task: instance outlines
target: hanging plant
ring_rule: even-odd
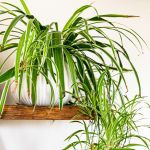
[[[139,77],[135,67],[130,59],[124,40],[125,39],[140,51],[144,42],[144,41],[134,30],[118,24],[110,20],[113,18],[123,18],[136,17],[136,16],[113,14],[109,14],[99,15],[97,10],[92,5],[85,5],[76,10],[69,20],[67,22],[62,30],[59,29],[57,22],[53,22],[47,25],[44,25],[33,16],[23,0],[20,0],[23,7],[23,10],[15,5],[6,2],[0,3],[0,13],[2,26],[6,26],[6,29],[0,32],[0,36],[2,36],[2,42],[0,46],[0,52],[14,50],[2,64],[1,63],[0,70],[1,70],[5,63],[14,52],[16,56],[16,59],[13,67],[5,72],[0,74],[0,84],[5,83],[5,85],[0,102],[0,113],[2,114],[8,92],[9,86],[11,86],[11,90],[16,99],[22,104],[35,106],[38,105],[53,106],[58,104],[61,110],[64,104],[69,103],[69,100],[74,100],[70,103],[81,107],[81,112],[91,117],[92,120],[89,126],[84,122],[81,123],[84,125],[85,130],[74,132],[68,139],[76,136],[77,140],[69,145],[64,149],[72,148],[77,149],[76,146],[80,146],[82,150],[84,145],[88,149],[94,150],[97,149],[111,150],[132,149],[132,146],[144,146],[149,148],[147,142],[149,140],[144,137],[132,134],[131,131],[138,129],[133,119],[135,114],[134,107],[141,97],[141,87]],[[133,100],[128,99],[124,92],[128,91],[128,83],[126,79],[125,73],[134,74],[137,86],[137,91]],[[127,139],[131,139],[132,137],[136,137],[142,140],[144,145],[127,143]],[[83,17],[82,13],[89,9],[93,9],[95,12],[95,16],[88,18]],[[86,140],[82,140],[78,135],[80,132],[86,135]],[[112,37],[107,31],[114,33],[119,39],[119,40]],[[88,128],[92,126],[94,127],[94,131]],[[98,142],[93,142],[95,137]],[[4,22],[10,22],[7,24]],[[126,90],[121,90],[122,88]]]

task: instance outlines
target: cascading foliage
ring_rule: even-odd
[[[6,99],[8,89],[11,83],[11,78],[16,84],[16,88],[19,87],[19,96],[21,92],[23,76],[25,74],[27,83],[28,93],[32,98],[32,105],[36,107],[37,91],[37,78],[39,74],[43,75],[48,84],[52,94],[50,101],[50,105],[52,106],[55,98],[54,95],[54,90],[48,75],[50,75],[59,87],[60,101],[59,105],[61,110],[63,106],[63,98],[66,92],[65,88],[64,71],[64,64],[67,64],[71,75],[73,92],[72,95],[75,99],[74,104],[81,106],[81,112],[91,117],[95,121],[92,121],[93,131],[89,131],[86,123],[84,121],[83,123],[85,130],[74,132],[68,139],[75,136],[77,141],[69,145],[64,149],[75,148],[80,145],[83,150],[82,144],[86,144],[86,149],[97,150],[101,149],[108,150],[117,150],[126,149],[131,150],[133,146],[142,146],[139,144],[126,144],[126,140],[136,136],[132,136],[131,131],[137,129],[135,122],[133,121],[134,107],[137,101],[141,96],[141,87],[139,78],[136,69],[132,63],[128,54],[128,50],[123,41],[125,39],[140,50],[144,41],[136,32],[131,29],[125,27],[113,22],[111,18],[123,18],[136,17],[134,16],[115,14],[98,14],[97,10],[92,5],[85,5],[76,10],[69,20],[67,22],[62,30],[59,29],[57,22],[53,22],[45,26],[36,19],[31,13],[23,0],[19,0],[23,6],[23,10],[15,5],[5,2],[0,3],[0,25],[6,28],[0,32],[2,39],[0,46],[0,52],[12,50],[12,52],[0,66],[0,70],[2,69],[9,57],[15,53],[16,59],[13,67],[5,72],[0,74],[0,84],[5,83],[5,85],[0,102],[0,113],[2,114]],[[120,87],[125,87],[126,91],[128,90],[128,85],[125,74],[127,72],[135,75],[138,90],[134,99],[135,100],[129,100]],[[88,18],[82,17],[82,13],[88,9],[93,9],[95,12],[95,16]],[[78,134],[81,132],[86,135],[86,140],[82,142]],[[147,139],[139,136],[138,138],[142,140],[148,149]],[[110,35],[107,31],[112,32],[118,36],[119,40],[112,37]],[[97,136],[97,142],[93,142],[93,137]],[[130,113],[128,110],[130,107]]]

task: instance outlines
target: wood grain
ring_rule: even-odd
[[[34,108],[30,106],[18,105],[6,105],[4,109],[3,115],[1,117],[2,120],[87,120],[91,119],[89,117],[85,115],[81,115],[79,111],[79,108],[75,106],[64,106],[62,110],[59,109],[59,107],[55,107],[51,109],[48,107],[39,107],[37,106],[34,111],[33,109]]]

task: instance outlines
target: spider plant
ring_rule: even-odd
[[[128,99],[128,97],[123,95],[121,91],[116,89],[116,85],[115,84],[105,71],[101,76],[98,81],[97,85],[97,89],[92,91],[86,86],[86,95],[82,97],[78,104],[81,109],[81,113],[89,116],[92,120],[88,122],[82,121],[73,121],[73,122],[81,124],[84,128],[76,131],[66,138],[66,140],[73,141],[65,147],[64,150],[72,149],[89,150],[135,150],[138,146],[141,149],[150,149],[150,139],[139,134],[138,129],[143,126],[139,124],[137,118],[139,118],[140,111],[139,110],[142,100],[142,98],[136,95],[133,99]],[[119,103],[121,98],[122,103]],[[110,82],[112,82],[111,84],[110,86]]]
[[[125,38],[135,46],[140,48],[142,46],[141,41],[144,41],[136,32],[131,29],[123,27],[111,21],[111,18],[116,18],[120,17],[125,18],[133,17],[135,16],[112,14],[99,15],[96,9],[90,5],[83,6],[77,10],[74,13],[60,32],[57,22],[53,22],[46,26],[39,22],[31,13],[24,0],[20,0],[23,7],[23,10],[15,5],[3,1],[0,5],[1,26],[6,26],[6,29],[0,32],[2,38],[2,42],[0,46],[0,50],[1,52],[13,49],[16,55],[16,59],[13,67],[5,72],[0,74],[0,83],[6,82],[6,85],[4,89],[4,96],[1,97],[1,102],[0,107],[3,108],[6,100],[7,91],[11,82],[9,80],[13,77],[17,88],[19,85],[19,97],[21,92],[23,75],[26,74],[26,79],[29,96],[31,93],[32,101],[32,105],[36,107],[37,91],[37,78],[39,74],[42,74],[49,85],[51,93],[55,93],[53,87],[49,78],[49,74],[57,84],[59,86],[60,100],[59,105],[61,109],[63,106],[63,98],[66,92],[65,88],[64,71],[64,63],[68,65],[72,80],[73,94],[75,99],[78,100],[81,90],[84,92],[84,86],[77,84],[77,81],[85,84],[91,90],[96,90],[97,78],[101,76],[102,72],[107,68],[109,74],[115,81],[118,88],[123,81],[127,91],[127,85],[124,73],[132,70],[137,80],[138,88],[138,95],[141,95],[141,88],[138,74],[128,55],[123,43],[123,38]],[[82,17],[82,13],[88,9],[93,9],[96,15],[90,18],[86,18]],[[111,31],[118,35],[120,37],[120,41],[113,39],[107,34],[106,30]],[[126,67],[123,61],[125,59],[131,67],[129,68]],[[50,104],[51,106],[55,95],[51,94]],[[0,68],[1,70],[5,63],[9,58],[10,54],[7,59],[1,64]]]
[[[81,131],[77,131],[67,138],[77,137],[77,141],[69,145],[64,149],[67,149],[71,147],[75,149],[77,145],[81,145],[81,150],[84,144],[85,149],[102,149],[107,150],[132,149],[132,146],[144,146],[148,148],[147,140],[146,138],[132,133],[132,131],[136,131],[138,128],[134,120],[136,113],[135,105],[138,103],[141,96],[141,89],[140,80],[135,66],[133,65],[128,53],[128,49],[124,43],[124,40],[129,42],[141,52],[144,41],[135,31],[111,20],[113,19],[135,17],[135,16],[116,14],[99,14],[97,10],[91,5],[85,5],[76,10],[64,26],[63,29],[59,29],[58,22],[52,22],[47,25],[43,25],[39,20],[35,18],[23,0],[19,0],[24,8],[20,8],[13,4],[6,2],[0,3],[0,26],[6,27],[4,30],[0,31],[0,36],[2,37],[2,41],[0,45],[0,52],[14,50],[0,66],[0,84],[5,83],[5,86],[0,101],[0,113],[2,114],[4,108],[9,87],[13,81],[18,89],[18,94],[20,98],[23,82],[23,77],[26,76],[26,80],[28,93],[32,100],[32,105],[36,107],[37,101],[37,89],[38,77],[41,73],[44,76],[45,80],[51,91],[50,106],[53,106],[55,101],[54,88],[51,81],[51,77],[54,80],[59,89],[60,98],[59,103],[60,110],[63,108],[63,97],[70,91],[66,91],[65,84],[65,65],[68,66],[71,77],[72,89],[71,95],[75,99],[74,104],[81,107],[81,112],[88,115],[94,119],[88,126],[85,122],[81,122],[84,126],[85,129]],[[128,91],[128,85],[125,73],[134,74],[136,79],[137,91],[133,100],[128,99],[124,94],[124,92]],[[15,52],[16,59],[12,68],[3,73],[1,71],[6,62]],[[87,18],[82,16],[82,13],[89,9],[95,11],[95,16]],[[127,141],[133,137],[139,138],[144,144],[131,143]],[[82,133],[86,135],[86,140],[81,140],[77,133]],[[112,34],[119,38],[115,39]],[[90,131],[91,126],[93,130]]]

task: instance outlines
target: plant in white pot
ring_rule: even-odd
[[[23,104],[36,106],[37,105],[54,105],[59,103],[60,108],[71,99],[70,94],[78,101],[80,99],[79,96],[85,93],[85,84],[91,90],[95,89],[96,91],[97,80],[105,69],[108,68],[110,76],[114,79],[114,74],[119,74],[117,78],[118,88],[122,80],[127,87],[124,73],[132,69],[136,77],[139,88],[139,95],[141,94],[141,90],[138,75],[128,56],[127,52],[122,45],[115,40],[111,39],[105,32],[105,30],[115,31],[120,37],[124,36],[134,44],[130,37],[127,37],[124,32],[127,32],[131,36],[135,37],[140,46],[141,44],[140,40],[144,40],[136,33],[129,29],[119,27],[113,24],[114,23],[105,18],[112,18],[121,17],[126,18],[135,16],[133,16],[112,14],[98,15],[94,8],[90,5],[86,5],[75,11],[75,12],[65,25],[61,33],[58,29],[58,25],[55,21],[48,25],[44,26],[31,14],[24,1],[20,0],[24,10],[12,4],[5,2],[1,3],[1,22],[7,27],[6,30],[0,32],[3,40],[0,46],[0,51],[2,52],[13,48],[16,53],[16,60],[13,68],[0,75],[0,83],[7,82],[3,92],[4,95],[1,99],[1,109],[4,105],[6,100],[7,90],[11,82],[11,90],[14,96]],[[87,19],[82,17],[81,13],[90,8],[91,8],[96,12],[96,16]],[[127,69],[121,58],[123,57],[131,67],[131,69]],[[9,58],[1,65],[1,68]],[[82,83],[84,84],[77,84]]]
[[[59,104],[60,99],[63,97],[63,103],[68,102],[69,98],[67,92],[65,97],[63,95],[66,90],[67,91],[71,92],[72,87],[72,83],[70,78],[70,74],[68,66],[66,62],[63,58],[63,54],[61,44],[61,33],[57,31],[55,32],[49,32],[49,27],[45,30],[36,31],[36,30],[33,26],[33,20],[31,19],[28,24],[26,31],[24,31],[19,40],[16,55],[16,59],[14,69],[10,69],[14,71],[14,78],[12,78],[11,90],[14,97],[19,100],[20,103],[30,105],[46,105]],[[5,42],[9,35],[9,27],[3,39],[3,45],[5,45]],[[10,25],[14,26],[14,21]],[[52,37],[55,40],[51,40]],[[60,96],[61,93],[61,98]]]

